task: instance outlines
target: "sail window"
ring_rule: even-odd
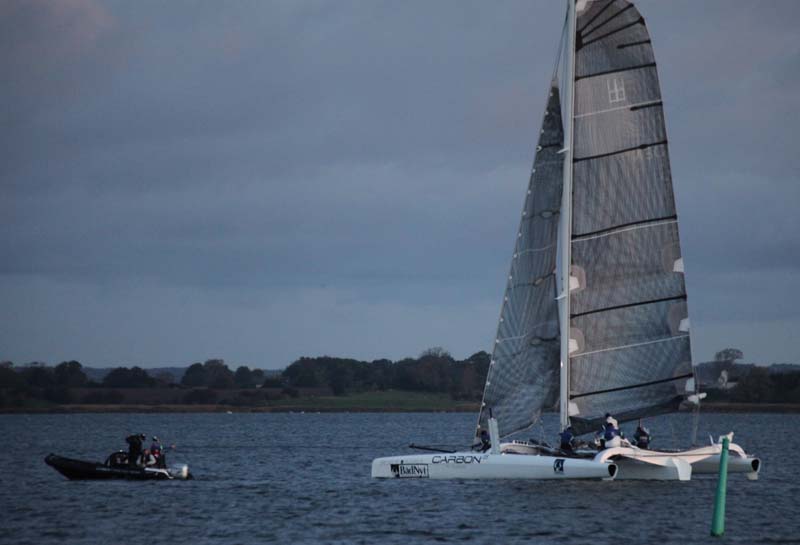
[[[609,102],[612,104],[623,102],[626,100],[625,88],[624,84],[624,80],[620,78],[612,78],[607,81],[607,85],[609,94]]]

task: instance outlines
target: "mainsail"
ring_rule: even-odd
[[[597,429],[607,411],[621,421],[676,410],[688,387],[693,389],[688,313],[661,95],[652,47],[644,19],[633,5],[624,0],[589,0],[577,16],[575,43],[570,299],[569,366],[569,417],[578,434]]]
[[[686,294],[661,95],[653,51],[643,17],[627,0],[579,0],[576,19],[568,17],[564,114],[555,80],[552,85],[516,243],[478,424],[484,426],[491,410],[504,436],[533,425],[544,408],[551,408],[562,395],[562,424],[568,420],[578,434],[597,430],[608,412],[622,421],[674,411],[687,394],[694,391]],[[563,284],[569,286],[569,297],[556,297]],[[569,117],[566,140],[561,116]],[[559,218],[570,218],[559,234]],[[570,329],[562,347],[561,330]],[[559,325],[559,311],[565,319]]]
[[[543,408],[553,406],[558,398],[559,350],[559,331],[555,276],[558,226],[562,189],[563,160],[559,152],[563,146],[563,131],[558,87],[554,80],[550,90],[513,254],[479,419],[479,426],[485,426],[490,410],[499,423],[501,434],[506,435],[528,427],[535,422]]]

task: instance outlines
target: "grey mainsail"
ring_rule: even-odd
[[[535,422],[543,408],[553,406],[558,400],[559,348],[559,331],[555,276],[559,212],[561,205],[563,159],[559,152],[563,146],[563,131],[558,87],[555,80],[551,87],[542,125],[511,264],[479,418],[479,426],[485,426],[491,410],[498,422],[503,436],[528,427]]]
[[[694,388],[685,286],[660,89],[652,47],[645,23],[637,9],[625,0],[590,0],[577,15],[575,46],[570,296],[569,419],[578,433],[596,430],[608,411],[621,421],[675,410],[689,388]]]

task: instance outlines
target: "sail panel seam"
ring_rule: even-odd
[[[589,112],[574,116],[575,119],[596,115],[627,109],[634,111],[645,108],[657,106],[662,104],[662,100],[658,99],[639,103],[601,110]]]
[[[614,5],[614,1],[610,0],[608,4],[602,8],[588,21],[587,21],[585,25],[578,30],[578,34],[582,34],[585,29],[592,24],[595,20],[599,18],[601,14],[605,12],[608,8]]]
[[[686,374],[664,379],[657,380],[639,384],[612,388],[579,394],[571,395],[569,399],[574,399],[584,397],[633,389],[645,387],[679,380],[691,378],[695,375],[691,373]]]
[[[528,337],[532,337],[537,338],[531,333],[525,333],[527,334],[517,336],[501,338],[498,337],[496,340],[500,342],[510,341],[524,339]],[[552,342],[559,339],[557,335],[556,337],[546,337],[548,338],[538,337],[544,342]],[[531,326],[532,329],[538,327],[546,325],[551,321],[545,321]]]
[[[631,70],[636,70],[657,67],[655,62],[650,63],[645,63],[645,64],[608,70],[600,72],[578,76],[576,76],[575,80],[576,82],[583,79],[616,73],[623,72]]]
[[[651,44],[651,39],[646,39],[648,40],[643,40],[635,42],[628,43],[626,44],[619,44],[616,49],[623,49],[636,46],[643,45]]]
[[[634,7],[633,4],[629,4],[629,5],[612,15],[588,31],[584,35],[582,32],[582,39],[592,34],[603,27],[610,22],[628,10]],[[584,46],[591,42],[602,38],[602,35],[600,38],[596,38],[588,42],[583,43]]]
[[[661,141],[649,144],[642,144],[638,146],[623,149],[611,152],[596,155],[577,158],[573,159],[575,163],[585,161],[607,157],[619,154],[627,153],[632,151],[643,150],[652,147],[669,144],[666,139]]]
[[[592,235],[580,235],[579,237],[571,239],[573,243],[586,241],[618,234],[625,232],[646,228],[655,227],[665,225],[673,224],[677,223],[677,216],[673,216],[674,219],[667,221],[660,221],[660,219],[652,220],[648,220],[645,222],[639,223],[623,228],[613,228],[610,231]]]
[[[531,248],[523,250],[518,251],[517,254],[518,256],[521,255],[528,253],[534,253],[546,250],[554,247],[557,244],[552,244],[539,248]]]
[[[613,347],[586,352],[570,356],[570,359],[581,357],[594,354],[620,350],[630,348],[632,348],[671,341],[678,339],[689,338],[688,334],[684,335],[679,335],[656,340]]]
[[[658,107],[662,106],[663,104],[662,100],[658,100],[647,103],[638,104],[630,107],[630,111],[635,111],[647,108]]]
[[[671,301],[682,300],[686,300],[688,295],[684,294],[673,297],[669,297],[620,305],[602,308],[579,313],[571,314],[571,318],[575,318],[598,313],[605,312],[632,307]]]
[[[656,218],[650,218],[643,220],[625,223],[594,231],[575,235],[572,238],[573,242],[584,240],[585,238],[594,237],[597,235],[610,234],[614,232],[628,227],[641,226],[655,222],[663,222],[667,220],[677,220],[677,215],[673,214],[673,215]]]
[[[539,288],[544,283],[544,279],[545,279],[553,275],[551,273],[533,281],[527,282],[522,282],[510,285],[511,289],[514,289],[522,287],[531,286]],[[537,281],[539,281],[538,283],[537,285]]]
[[[644,20],[642,16],[637,20],[622,26],[614,30],[608,32],[591,40],[582,43],[582,48],[592,44],[604,39],[614,34],[625,30],[629,28],[638,24],[644,24]]]

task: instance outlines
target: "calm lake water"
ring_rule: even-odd
[[[765,465],[758,482],[749,482],[742,474],[729,477],[726,535],[721,539],[708,538],[716,479],[706,477],[687,482],[618,482],[370,480],[370,463],[374,457],[408,452],[407,443],[464,445],[475,423],[475,414],[160,414],[0,415],[0,424],[6,444],[0,451],[0,542],[19,544],[205,543],[244,544],[269,543],[495,543],[619,544],[624,543],[800,543],[800,481],[794,456],[800,449],[800,415],[746,414],[707,414],[700,419],[700,437],[736,430],[736,441],[761,456]],[[169,462],[187,462],[197,480],[185,482],[69,482],[42,462],[49,452],[78,458],[102,460],[112,451],[123,447],[125,434],[142,431],[178,445]],[[649,421],[655,437],[654,447],[688,443],[691,415],[676,415]]]

